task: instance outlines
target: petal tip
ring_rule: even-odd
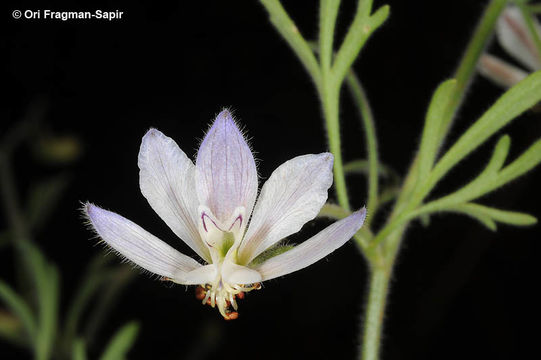
[[[145,141],[147,139],[164,136],[162,132],[161,132],[155,128],[150,128],[145,134],[143,137],[143,141]]]
[[[366,207],[362,207],[362,208],[354,212],[353,214],[358,220],[360,224],[359,223],[359,228],[361,228],[364,223],[365,219],[366,219],[367,213]]]
[[[321,155],[325,161],[329,162],[332,165],[334,161],[334,157],[332,153],[328,152],[325,152],[321,154]]]

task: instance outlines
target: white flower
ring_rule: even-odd
[[[521,10],[516,6],[510,5],[503,11],[498,20],[496,27],[496,34],[498,41],[503,48],[510,55],[519,63],[529,71],[533,72],[541,69],[541,56],[525,20]],[[498,85],[504,88],[510,87],[522,80],[528,75],[528,72],[494,56],[489,54],[483,54],[480,59],[478,66],[479,72],[484,76]],[[541,38],[541,27],[537,19],[532,18],[533,26]]]
[[[142,268],[179,284],[200,285],[196,293],[202,303],[217,306],[224,319],[238,318],[236,298],[244,298],[244,293],[260,287],[260,282],[281,276],[309,266],[329,254],[349,240],[363,224],[366,212],[364,208],[329,226],[313,237],[292,249],[271,258],[261,263],[252,260],[288,236],[299,231],[306,222],[314,219],[327,199],[327,192],[332,183],[332,170],[333,156],[329,153],[303,155],[287,161],[275,170],[263,186],[257,201],[258,177],[252,152],[228,111],[224,110],[218,116],[202,142],[194,165],[173,140],[155,129],[150,129],[143,138],[138,158],[141,191],[153,209],[165,222],[206,264],[201,263],[179,252],[126,218],[88,203],[83,208],[91,225],[101,239],[120,254]]]

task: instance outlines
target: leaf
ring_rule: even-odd
[[[30,308],[23,298],[18,295],[8,284],[1,280],[0,281],[0,298],[9,308],[16,317],[20,320],[24,327],[30,339],[32,340],[36,337],[37,329],[36,322],[33,314]]]
[[[351,213],[340,206],[336,204],[329,203],[325,203],[321,209],[317,217],[324,217],[332,219],[339,220],[351,215]]]
[[[369,173],[369,164],[368,160],[362,159],[357,159],[351,161],[344,164],[344,172],[347,174],[365,174]],[[399,175],[392,169],[390,167],[380,163],[379,162],[377,171],[379,176],[383,178],[390,178],[394,181],[399,182]]]
[[[451,211],[456,211],[461,212],[479,219],[489,219],[493,222],[496,221],[507,224],[518,226],[528,226],[537,223],[537,219],[531,215],[519,212],[510,211],[498,209],[474,203],[467,203],[454,206],[448,209]],[[495,223],[493,230],[495,230]]]
[[[43,282],[38,289],[39,305],[39,330],[36,348],[37,359],[49,359],[51,355],[57,331],[59,291],[59,276],[58,271],[54,265],[46,262],[43,265]]]
[[[449,79],[440,84],[434,93],[427,112],[419,152],[419,177],[424,178],[431,170],[439,148],[441,136],[440,137],[441,130],[449,105],[452,100],[452,95],[456,88],[457,83],[455,79]]]
[[[139,329],[138,323],[134,321],[128,323],[118,330],[109,343],[106,348],[104,352],[100,358],[102,360],[115,360],[124,359],[131,348],[135,342]]]
[[[376,29],[384,23],[387,19],[390,13],[390,6],[388,5],[383,5],[371,16],[370,17],[370,26],[375,29]]]
[[[84,340],[80,338],[78,338],[73,342],[72,351],[72,359],[75,360],[87,360],[86,347]]]
[[[489,110],[486,111],[454,144],[437,163],[430,175],[427,188],[429,190],[453,167],[496,132],[516,118],[522,113],[533,106],[541,100],[541,71],[537,71],[526,78],[514,86],[500,97]]]
[[[541,138],[531,146],[526,151],[510,164],[500,171],[498,175],[497,180],[493,186],[493,188],[499,187],[509,182],[531,170],[541,162]]]
[[[501,168],[504,163],[508,153],[510,145],[510,138],[507,136],[502,136],[495,148],[492,156],[488,164],[480,175],[462,188],[453,193],[436,200],[430,202],[422,207],[423,211],[436,211],[441,210],[447,207],[465,203],[480,197],[498,188],[520,176],[530,170],[541,162],[541,140],[539,140],[531,146],[513,162],[502,169]]]
[[[64,345],[68,350],[77,331],[77,329],[82,313],[105,280],[111,277],[111,271],[102,270],[108,258],[100,255],[97,255],[91,262],[87,268],[86,274],[81,280],[75,294],[72,299],[69,307],[66,313],[66,319],[64,325],[63,337]]]
[[[489,216],[481,212],[476,211],[473,209],[466,207],[465,204],[462,204],[447,208],[448,212],[449,211],[462,213],[472,217],[480,222],[490,230],[495,231],[497,230],[497,226],[495,221]]]
[[[465,203],[487,193],[487,189],[490,189],[490,185],[498,176],[498,172],[503,165],[507,156],[510,146],[510,140],[509,136],[505,135],[500,138],[493,151],[491,158],[483,171],[472,181],[460,189],[451,194],[429,203],[429,206],[443,207],[452,205]]]

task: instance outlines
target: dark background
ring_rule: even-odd
[[[77,210],[81,201],[88,200],[126,216],[182,251],[191,254],[151,209],[139,191],[136,159],[141,138],[149,127],[155,127],[176,140],[188,156],[193,156],[210,121],[223,107],[230,107],[246,129],[259,160],[259,173],[265,180],[279,164],[297,155],[326,151],[324,128],[316,93],[302,66],[271,26],[262,5],[254,1],[208,1],[165,4],[105,2],[101,5],[66,2],[32,4],[25,2],[5,4],[2,14],[7,30],[2,38],[4,98],[0,134],[4,134],[35,102],[45,104],[44,121],[57,134],[76,134],[85,146],[83,156],[73,165],[56,168],[39,164],[24,147],[14,153],[18,188],[23,196],[33,182],[57,172],[69,173],[71,185],[37,240],[47,256],[58,264],[62,272],[62,305],[70,298],[90,257],[103,252],[84,227]],[[383,359],[498,359],[523,358],[536,348],[539,300],[537,262],[541,252],[538,226],[521,229],[503,225],[493,234],[472,219],[456,215],[434,216],[428,229],[417,223],[411,225],[394,275],[383,342]],[[367,276],[363,259],[351,242],[326,259],[307,269],[267,283],[261,291],[250,293],[240,306],[240,320],[223,322],[217,310],[202,306],[194,297],[193,288],[172,287],[143,275],[137,276],[120,298],[90,355],[96,356],[119,326],[132,319],[140,320],[142,328],[130,359],[175,358],[235,359],[354,358],[359,345],[358,332]],[[452,74],[486,1],[389,1],[392,16],[368,43],[354,66],[366,88],[375,114],[382,160],[404,175],[415,152],[430,95],[438,83]],[[538,187],[541,181],[539,169],[483,199],[483,203],[541,216]],[[49,9],[61,10],[100,9],[125,11],[121,21],[74,20],[66,21],[11,19],[12,9]],[[454,139],[502,93],[485,79],[476,78],[450,137]],[[344,156],[347,161],[365,156],[361,127],[354,106],[344,90],[341,113]],[[450,175],[434,194],[443,194],[470,180],[483,166],[495,141],[495,137]],[[529,113],[504,130],[512,136],[511,159],[541,135],[540,115]],[[317,30],[317,2],[284,0],[284,5],[306,38],[314,38]],[[365,181],[360,176],[347,179],[353,204],[359,208],[366,200]],[[336,43],[340,43],[354,12],[355,2],[343,0]],[[11,283],[14,270],[10,251],[0,252],[1,277]],[[26,358],[27,353],[2,342],[0,349],[1,358]],[[293,239],[302,240],[326,224],[317,221]],[[494,43],[490,49],[501,56],[504,52]]]

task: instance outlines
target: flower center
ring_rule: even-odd
[[[213,307],[217,306],[222,316],[227,320],[233,320],[238,318],[238,305],[236,299],[243,299],[246,293],[254,290],[258,290],[262,287],[260,283],[250,284],[230,284],[223,281],[221,275],[218,275],[215,281],[211,284],[199,285],[196,289],[196,298],[202,301],[202,304],[206,304]]]

